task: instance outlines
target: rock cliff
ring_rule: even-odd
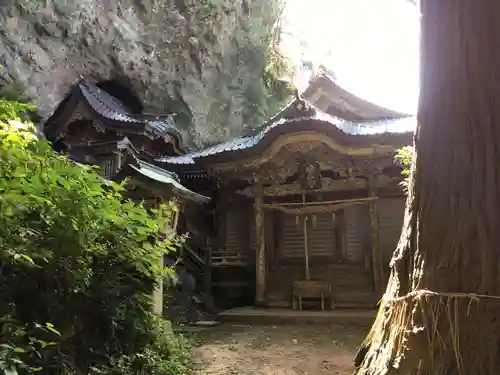
[[[21,87],[37,106],[43,120],[50,115],[75,82],[82,77],[98,82],[110,82],[125,96],[132,92],[143,105],[145,111],[161,113],[178,113],[177,120],[181,129],[198,146],[240,135],[245,128],[254,126],[276,109],[276,105],[285,100],[287,89],[269,80],[269,46],[278,9],[277,0],[0,0],[0,64],[3,68],[0,74],[0,87]],[[278,94],[271,92],[278,87]]]

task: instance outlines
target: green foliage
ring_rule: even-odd
[[[398,150],[395,158],[395,162],[402,167],[402,172],[401,172],[405,179],[400,183],[406,193],[408,188],[408,182],[413,156],[413,146],[405,146]]]
[[[30,102],[31,98],[26,94],[26,89],[21,83],[16,82],[9,85],[5,85],[0,87],[0,98],[7,100],[19,102]]]
[[[0,374],[11,375],[15,375],[21,372],[38,372],[43,369],[39,367],[33,367],[29,364],[35,362],[37,358],[41,358],[45,350],[50,347],[56,345],[56,341],[45,341],[39,337],[56,337],[61,335],[52,324],[48,323],[44,325],[34,324],[20,327],[10,318],[5,317],[0,320]]]
[[[201,22],[209,21],[212,18],[217,17],[218,7],[219,4],[215,1],[211,0],[199,0],[195,8],[195,15],[197,20]]]
[[[158,340],[145,347],[139,352],[128,355],[124,355],[113,360],[110,366],[94,372],[104,375],[136,375],[140,374],[155,375],[183,375],[188,374],[191,367],[191,363],[189,355],[190,347],[186,339],[181,336],[175,336],[171,330],[165,329],[163,325],[158,325]]]
[[[5,99],[0,99],[0,121],[6,121],[8,122],[15,121],[19,122],[21,119],[26,117],[31,110],[35,109],[33,105],[18,103],[20,102],[15,102]],[[26,124],[21,126],[25,127],[30,124]]]
[[[26,88],[23,84],[18,81],[12,81],[14,82],[0,84],[0,99],[3,99],[7,101],[16,102],[17,104],[22,103],[31,103],[31,99],[26,92]],[[8,103],[4,102],[4,103],[0,104],[0,109],[4,107]],[[3,70],[3,67],[4,66],[0,65],[0,74]],[[34,107],[31,107],[30,110],[34,109]]]
[[[249,1],[242,7],[244,14],[234,14],[242,9],[238,6],[222,0],[201,0],[192,5],[187,13],[191,23],[190,30],[190,57],[201,73],[204,61],[213,60],[222,60],[223,68],[217,72],[221,78],[214,89],[217,98],[208,114],[215,123],[234,119],[236,124],[243,123],[244,127],[252,129],[259,127],[270,117],[276,114],[291,98],[294,88],[282,78],[291,71],[291,64],[277,52],[281,30],[279,21],[283,4],[282,0],[263,0]],[[212,55],[211,45],[224,42],[222,38],[227,31],[223,27],[233,18],[239,23],[231,35],[230,46],[220,55]],[[185,44],[178,47],[185,50]],[[214,101],[212,97],[206,101]]]
[[[160,255],[176,249],[177,237],[165,238],[159,235],[159,229],[164,227],[172,208],[168,206],[153,210],[123,199],[123,185],[109,184],[90,167],[82,167],[53,152],[49,143],[35,139],[31,125],[18,121],[28,106],[1,100],[0,105],[0,279],[0,316],[9,317],[10,328],[2,330],[0,356],[0,367],[6,375],[38,369],[51,374],[73,372],[87,374],[91,366],[110,366],[119,358],[133,358],[149,349],[148,356],[156,350],[157,359],[177,366],[178,360],[170,358],[177,353],[155,345],[162,333],[155,329],[157,323],[152,312],[152,292],[163,271],[159,265]]]
[[[244,35],[233,38],[232,70],[226,73],[226,79],[231,82],[230,88],[233,93],[232,107],[238,107],[237,101],[241,103],[243,122],[253,128],[259,127],[270,117],[277,113],[291,98],[294,88],[287,82],[283,80],[283,76],[291,70],[291,64],[275,50],[279,42],[279,37],[281,32],[279,20],[283,4],[276,0],[266,0],[252,3],[249,22],[242,25],[245,30]]]
[[[413,156],[413,147],[411,146],[405,146],[398,150],[397,149],[397,153],[395,157],[395,162],[403,168],[402,173],[403,176],[408,177],[410,172],[411,165]]]

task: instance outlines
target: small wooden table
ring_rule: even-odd
[[[302,298],[313,299],[320,299],[321,303],[321,307],[324,312],[325,308],[325,300],[329,300],[331,304],[331,308],[334,309],[334,300],[330,284],[324,281],[320,280],[302,280],[298,281],[293,281],[293,299],[292,303],[294,311],[297,306],[297,300],[298,304],[299,310],[302,310]]]

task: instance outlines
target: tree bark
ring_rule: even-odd
[[[500,172],[496,163],[500,160],[500,0],[422,0],[422,59],[421,92],[418,117],[419,124],[414,141],[415,148],[403,231],[391,263],[391,276],[375,322],[360,352],[362,362],[356,371],[358,375],[402,374],[439,375],[497,375],[500,371],[500,299],[495,297],[500,295]]]

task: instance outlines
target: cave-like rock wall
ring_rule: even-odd
[[[276,15],[275,0],[4,0],[0,2],[0,84],[21,86],[38,107],[39,113],[43,120],[49,116],[75,83],[82,77],[98,82],[111,80],[133,92],[143,104],[146,111],[160,113],[175,112],[181,129],[195,145],[201,146],[240,135],[246,127],[255,125],[255,113],[264,111],[258,104],[267,56],[265,51]]]

